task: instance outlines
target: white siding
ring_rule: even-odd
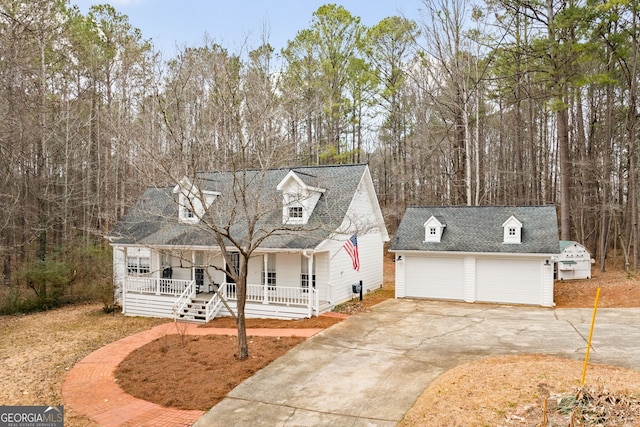
[[[322,253],[316,253],[314,257],[317,290],[320,301],[332,301],[332,288],[330,280],[330,252],[324,252]]]
[[[327,246],[331,248],[331,281],[332,288],[331,303],[338,304],[353,298],[352,285],[363,281],[363,294],[382,287],[383,275],[383,242],[380,234],[372,232],[358,236],[358,247],[360,263],[360,271],[354,271],[351,258],[342,247],[343,243],[350,236],[343,236],[343,240],[329,242]]]
[[[300,278],[301,270],[301,253],[278,253],[276,259],[276,271],[277,285],[287,287],[301,287],[301,282]]]
[[[386,230],[381,230],[374,225],[379,223],[379,218],[375,215],[378,210],[377,200],[372,200],[372,196],[366,184],[365,175],[358,186],[348,210],[344,221],[339,229],[343,234],[339,234],[335,241],[331,241],[323,248],[330,251],[330,265],[331,303],[337,304],[353,298],[352,285],[362,281],[364,293],[380,288],[383,282],[383,273],[384,241]],[[352,233],[357,235],[360,266],[360,271],[353,270],[351,259],[342,246]]]
[[[156,317],[159,318],[173,318],[173,308],[178,298],[171,296],[163,296],[143,294],[127,293],[125,300],[125,315],[130,316]]]
[[[265,318],[288,319],[295,319],[308,318],[309,311],[307,307],[298,307],[279,305],[266,305],[258,303],[247,302],[245,308],[245,314],[247,318]],[[230,315],[226,307],[223,307],[217,317],[228,317]],[[235,301],[230,301],[229,304],[235,314],[237,309]]]
[[[464,267],[465,271],[464,278],[465,283],[464,286],[464,301],[468,302],[472,302],[476,301],[476,258],[472,256],[467,256],[464,260]]]
[[[402,298],[406,296],[406,266],[405,262],[406,258],[406,254],[402,253],[394,253],[395,259],[395,298]]]
[[[464,300],[465,277],[464,270],[465,260],[461,257],[428,257],[411,255],[406,257],[406,295],[412,297],[441,299]]]
[[[553,265],[546,260],[541,263],[542,288],[541,291],[541,305],[544,306],[551,307],[555,305],[554,300],[554,278]]]
[[[247,284],[262,284],[262,275],[264,262],[264,258],[262,254],[254,254],[249,260],[248,271]]]
[[[192,278],[192,268],[190,267],[176,267],[174,265],[172,279],[187,280],[191,280]],[[158,277],[159,272],[158,274],[154,274],[154,277]],[[183,261],[183,265],[186,264]]]

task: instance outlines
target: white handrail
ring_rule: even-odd
[[[182,293],[178,298],[175,303],[173,309],[174,319],[177,320],[179,314],[195,295],[195,281],[192,280]]]
[[[222,304],[222,300],[217,292],[219,292],[226,299],[226,292],[227,286],[223,283],[214,294],[210,300],[206,303],[205,310],[206,322],[208,322],[215,317],[215,316],[220,309]]]

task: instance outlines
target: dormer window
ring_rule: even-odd
[[[316,205],[325,189],[309,185],[309,182],[314,181],[313,177],[306,175],[300,175],[293,171],[289,171],[283,180],[277,186],[277,191],[282,191],[283,196],[283,224],[294,224],[301,225],[306,224],[311,216]]]
[[[192,224],[197,223],[220,193],[212,191],[200,190],[185,177],[173,188],[173,193],[178,195],[178,218],[179,222]]]
[[[513,216],[511,216],[508,220],[504,222],[502,226],[504,231],[503,234],[503,243],[508,244],[521,244],[522,229],[523,225],[518,219]]]
[[[432,216],[424,223],[425,231],[425,242],[430,242],[439,243],[441,240],[442,234],[446,225],[441,221],[434,216]]]

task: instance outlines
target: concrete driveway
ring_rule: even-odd
[[[197,422],[194,426],[395,426],[425,389],[439,374],[459,364],[483,357],[508,354],[539,353],[583,360],[585,353],[593,309],[556,309],[439,302],[416,300],[389,300],[378,305],[370,312],[353,316],[305,341],[237,387],[223,400]],[[597,315],[589,362],[613,364],[640,370],[640,309],[599,309]]]

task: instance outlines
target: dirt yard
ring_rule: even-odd
[[[614,401],[625,408],[624,421],[615,421],[611,417],[603,424],[573,422],[575,426],[640,426],[640,416],[636,410],[640,391],[640,372],[605,366],[590,367],[587,386],[576,398],[581,363],[543,356],[511,356],[507,358],[486,359],[454,368],[441,376],[427,389],[403,422],[402,426],[531,426],[542,425],[544,396],[551,397],[546,400],[548,425],[569,425],[570,414],[560,421],[559,408],[578,408],[599,407],[594,402]],[[0,405],[62,405],[61,386],[65,373],[78,361],[92,351],[110,342],[163,322],[157,319],[134,318],[102,313],[100,304],[69,307],[31,315],[0,317]],[[129,377],[134,393],[142,381],[137,376],[145,374],[145,366],[161,366],[149,359],[165,352],[182,352],[181,358],[163,357],[165,361],[175,360],[180,366],[163,365],[162,369],[155,369],[154,390],[161,390],[163,382],[170,384],[174,392],[177,383],[171,373],[184,370],[184,362],[187,357],[198,364],[188,371],[201,373],[196,379],[182,382],[192,388],[207,380],[207,376],[222,357],[232,357],[236,347],[235,338],[189,340],[188,345],[183,345],[181,336],[167,337],[134,353],[120,368],[118,379],[123,386]],[[556,302],[559,307],[592,307],[597,287],[602,287],[600,307],[640,307],[640,279],[619,271],[608,272],[600,277],[594,266],[594,278],[586,281],[556,282]],[[242,373],[231,373],[223,381],[228,389],[296,344],[296,340],[251,338],[250,353],[260,364],[246,367]],[[388,284],[380,291],[365,296],[363,304],[356,300],[339,308],[344,313],[352,314],[368,310],[370,306],[393,296],[393,271],[386,267]],[[247,327],[327,327],[340,319],[314,318],[308,320],[282,322],[252,320]],[[67,410],[65,416],[67,427],[92,426],[91,422]],[[153,393],[145,398],[181,408],[184,403],[168,400],[159,393]],[[220,319],[207,326],[232,327],[229,319]],[[212,373],[207,382],[223,382]],[[207,409],[212,402],[200,402],[201,409]],[[230,362],[223,362],[218,365],[229,367]]]

